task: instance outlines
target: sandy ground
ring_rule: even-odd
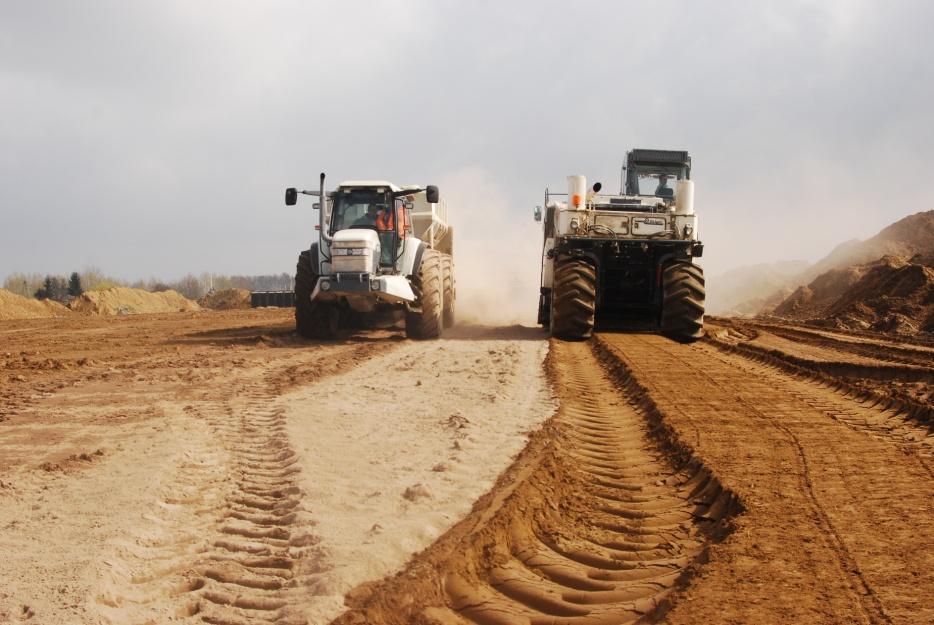
[[[0,472],[0,552],[0,622],[97,623],[162,622],[190,617],[211,622],[253,622],[259,614],[285,622],[324,622],[342,610],[344,594],[358,584],[391,573],[465,515],[525,444],[528,435],[554,412],[541,367],[548,346],[538,329],[462,329],[441,342],[413,343],[390,332],[373,332],[326,344],[299,341],[290,331],[289,311],[246,311],[116,319],[70,319],[53,334],[41,321],[21,322],[1,328],[8,340],[3,358]]]
[[[913,344],[872,345],[878,359],[834,377],[823,366],[848,361],[847,355],[766,339],[753,350],[749,336],[735,331],[724,339],[715,325],[712,339],[688,346],[647,334],[601,334],[590,344],[553,343],[549,367],[560,406],[557,418],[540,433],[475,512],[398,574],[372,589],[339,624],[429,623],[434,625],[562,623],[566,625],[653,622],[678,624],[725,623],[916,624],[934,622],[934,471],[934,439],[929,412],[914,404],[890,384],[900,375],[889,365],[903,353],[915,354]]]
[[[289,435],[302,460],[301,482],[309,502],[313,502],[314,530],[327,554],[327,571],[305,614],[311,622],[327,622],[344,608],[343,595],[361,582],[378,579],[401,568],[412,554],[424,548],[469,512],[474,501],[486,492],[523,447],[529,434],[554,412],[541,372],[547,346],[538,330],[517,329],[497,337],[486,332],[457,330],[444,340],[406,344],[345,374],[283,396],[280,403],[287,409]]]
[[[360,332],[329,343],[302,341],[292,332],[291,311],[262,310],[7,321],[0,328],[0,623],[324,623],[508,624],[721,623],[913,624],[934,622],[934,433],[930,400],[934,373],[928,343],[739,320],[712,320],[703,342],[682,346],[651,334],[601,334],[587,343],[547,343],[537,328],[458,328],[442,341],[412,342],[391,331]]]

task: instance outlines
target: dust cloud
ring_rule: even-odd
[[[541,226],[533,220],[534,199],[530,197],[528,205],[510,205],[505,192],[493,182],[489,173],[478,166],[455,171],[442,177],[438,184],[449,211],[449,220],[455,231],[455,274],[457,293],[457,315],[459,321],[486,325],[535,324],[539,289],[542,236]]]

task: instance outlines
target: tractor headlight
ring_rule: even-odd
[[[323,291],[329,291],[331,287],[330,282],[327,280],[322,280],[320,284],[320,289]]]
[[[371,279],[370,282],[370,289],[376,291],[380,290],[380,280],[378,279]]]

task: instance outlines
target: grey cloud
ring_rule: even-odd
[[[922,184],[932,165],[934,70],[926,60],[934,7],[927,2],[687,2],[481,3],[402,1],[291,3],[166,2],[6,3],[0,14],[0,274],[15,271],[65,272],[92,263],[121,276],[176,276],[189,271],[250,272],[291,271],[296,253],[313,238],[311,212],[282,207],[281,192],[286,185],[311,185],[323,168],[332,178],[377,177],[402,181],[469,180],[456,172],[479,171],[500,192],[508,218],[495,223],[522,232],[546,185],[561,186],[567,173],[583,173],[614,186],[624,151],[637,145],[691,149],[710,269],[787,257],[817,257],[841,239],[866,235],[905,214],[931,207],[932,191]],[[456,189],[456,197],[469,205],[470,190]]]

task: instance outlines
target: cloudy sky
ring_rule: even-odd
[[[530,216],[546,185],[562,188],[567,174],[582,173],[614,188],[628,147],[690,149],[709,275],[743,264],[791,258],[817,259],[842,240],[867,237],[901,216],[934,207],[934,65],[931,61],[934,2],[897,0],[576,2],[524,1],[249,2],[90,1],[82,2],[4,2],[0,7],[0,278],[13,271],[68,272],[91,264],[122,278],[181,276],[187,272],[256,273],[292,271],[297,253],[314,239],[311,205],[284,207],[281,196],[285,186],[315,187],[318,171],[327,170],[331,183],[346,178],[385,178],[401,183],[438,183],[456,217],[462,280],[504,280],[497,266],[522,268],[513,280],[536,290],[539,231]]]

